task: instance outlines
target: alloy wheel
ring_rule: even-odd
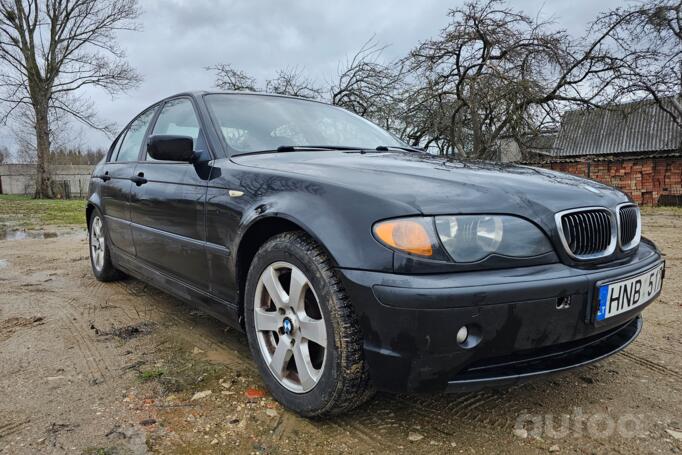
[[[276,262],[265,268],[258,281],[255,294],[254,311],[254,321],[257,340],[260,351],[271,373],[282,386],[295,393],[304,393],[313,389],[321,378],[326,357],[327,331],[319,300],[309,280],[299,268],[287,262]]]
[[[105,242],[102,222],[100,216],[95,216],[92,222],[90,236],[91,254],[93,265],[98,272],[101,272],[104,266],[105,246]]]

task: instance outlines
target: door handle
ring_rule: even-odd
[[[148,182],[146,178],[144,178],[144,174],[143,172],[139,172],[136,176],[133,176],[130,180],[134,182],[137,186],[140,186]]]
[[[99,177],[105,182],[109,181],[111,178],[111,176],[109,176],[109,171],[107,171],[104,173],[105,174]]]

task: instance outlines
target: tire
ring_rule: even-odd
[[[99,210],[95,208],[90,218],[88,229],[89,252],[92,271],[97,280],[104,282],[116,281],[122,278],[123,274],[113,266],[111,259],[106,227],[103,216]]]
[[[250,348],[264,382],[274,398],[287,408],[307,417],[322,416],[342,413],[363,404],[373,394],[363,353],[361,333],[350,301],[334,271],[328,255],[311,237],[301,232],[288,232],[273,237],[262,246],[256,254],[249,270],[246,285],[244,311],[246,330]],[[274,300],[268,290],[272,288],[273,279],[281,285],[274,293],[289,290],[285,300],[281,296]],[[278,356],[278,348],[283,351],[290,346],[286,356]],[[300,282],[307,279],[307,284],[303,286],[291,284]],[[298,364],[307,365],[302,370]],[[320,336],[324,327],[325,337]],[[274,303],[278,298],[280,306]],[[296,288],[304,290],[296,293]],[[283,373],[279,365],[284,365]]]

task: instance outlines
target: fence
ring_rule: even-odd
[[[661,157],[599,157],[555,160],[531,164],[533,165],[593,179],[617,188],[631,196],[634,201],[641,205],[654,206],[662,206],[667,205],[682,206],[682,156],[663,156]]]
[[[55,183],[54,189],[59,197],[67,198],[76,197],[82,198],[86,197],[90,178],[94,165],[55,165],[51,167],[52,179]],[[20,194],[31,195],[35,193],[36,170],[36,164],[5,164],[0,166],[0,194]]]

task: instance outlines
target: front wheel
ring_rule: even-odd
[[[326,252],[305,233],[291,232],[275,236],[261,247],[251,265],[247,278],[244,315],[250,348],[265,382],[274,397],[286,407],[306,416],[316,416],[344,412],[361,404],[371,396],[371,388],[362,350],[362,339],[352,307],[335,273]]]

